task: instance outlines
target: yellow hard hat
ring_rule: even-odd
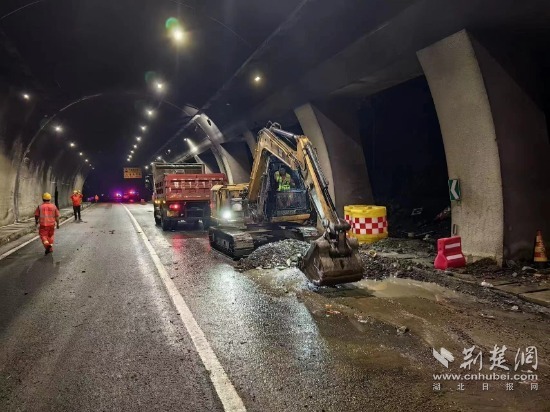
[[[51,200],[52,197],[51,194],[46,192],[46,193],[43,194],[42,199],[45,200]]]
[[[74,194],[78,193],[78,190],[74,190],[73,193]]]

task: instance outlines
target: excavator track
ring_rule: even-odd
[[[227,229],[216,227],[209,227],[209,240],[211,247],[234,259],[239,259],[248,256],[255,249],[252,236],[247,232],[237,229]]]

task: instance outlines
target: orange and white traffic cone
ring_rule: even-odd
[[[544,243],[542,236],[541,230],[538,230],[536,235],[534,251],[534,262],[540,265],[545,265],[548,261],[545,248]]]

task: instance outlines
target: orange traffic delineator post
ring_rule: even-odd
[[[536,235],[534,251],[534,262],[537,263],[546,263],[548,260],[545,248],[541,230],[538,230]]]

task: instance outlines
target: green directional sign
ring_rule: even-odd
[[[457,201],[461,200],[461,192],[459,179],[449,179],[448,181],[450,200],[453,201]]]

